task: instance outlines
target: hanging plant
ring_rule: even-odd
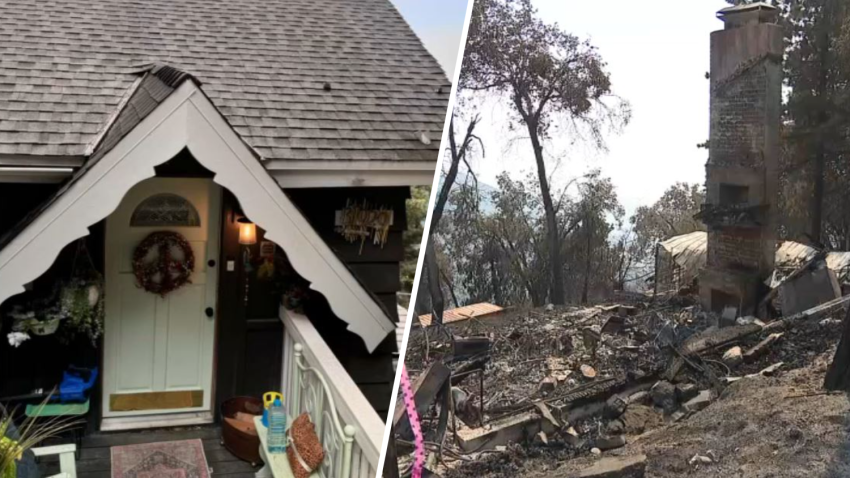
[[[148,235],[135,249],[133,257],[133,269],[138,287],[163,297],[189,283],[195,266],[195,257],[191,246],[184,236],[176,232],[160,231]]]
[[[86,335],[94,345],[103,333],[104,313],[103,284],[99,277],[91,279],[84,279],[80,278],[74,279],[63,285],[61,292],[61,307],[62,313],[66,319],[65,326],[66,333],[62,338],[69,341],[78,335]]]
[[[42,336],[54,334],[58,330],[62,332],[59,337],[62,342],[69,343],[78,336],[86,336],[94,346],[103,333],[104,315],[103,279],[101,274],[96,270],[85,246],[85,242],[81,239],[75,255],[70,280],[56,284],[49,294],[32,300],[25,304],[15,306],[8,315],[14,320],[11,333],[7,334],[8,342],[14,347],[18,347],[24,342],[30,339],[31,335]]]

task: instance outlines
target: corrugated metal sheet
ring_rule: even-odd
[[[706,263],[707,243],[707,232],[698,231],[692,233],[676,236],[659,243],[659,254],[667,254],[681,269],[682,282],[686,282],[697,275],[700,268]],[[777,269],[785,273],[792,271],[811,259],[816,253],[815,249],[804,244],[793,241],[783,241],[777,250],[775,258]],[[835,272],[840,283],[850,283],[850,252],[835,251],[827,254],[826,262],[828,267]]]
[[[701,267],[706,263],[707,243],[707,233],[703,231],[697,231],[687,234],[673,237],[664,241],[659,244],[660,248],[669,255],[678,266],[682,268],[682,277],[692,277],[696,275]]]
[[[503,308],[493,304],[487,303],[480,303],[471,305],[445,311],[443,315],[443,323],[446,324],[460,321],[467,320],[473,317],[479,318],[498,313],[504,310]],[[432,321],[431,314],[419,315],[419,323],[425,327],[430,326]]]

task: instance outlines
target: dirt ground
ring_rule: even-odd
[[[709,407],[675,422],[651,406],[628,405],[632,411],[647,410],[655,414],[641,434],[626,434],[626,447],[602,452],[602,456],[647,454],[647,478],[698,477],[783,478],[800,477],[850,477],[850,402],[845,395],[825,394],[820,386],[836,348],[842,322],[835,317],[800,324],[789,331],[759,360],[730,369],[721,363],[722,350],[704,356],[699,363],[717,377],[741,377],[756,373],[772,364],[784,363],[774,375],[743,378],[726,386],[712,383],[691,369],[682,380],[713,391],[714,397]],[[485,400],[488,419],[542,398],[556,398],[561,391],[626,372],[650,372],[670,359],[658,344],[659,335],[672,333],[677,341],[709,326],[712,319],[686,301],[642,307],[627,322],[626,332],[601,344],[595,356],[585,349],[577,331],[584,326],[598,327],[608,319],[603,313],[590,318],[580,309],[515,311],[489,323],[484,319],[466,322],[451,329],[456,335],[488,335],[494,340],[493,357],[485,375]],[[606,434],[608,420],[598,417],[572,424],[584,439],[579,446],[570,446],[557,433],[545,443],[532,439],[495,450],[464,454],[451,443],[451,431],[436,471],[446,478],[571,477],[600,458],[590,452],[596,437]],[[407,361],[414,376],[428,363],[447,353],[448,340],[429,332],[427,355],[423,333],[412,333]],[[545,359],[552,356],[562,358],[569,373],[554,391],[542,392],[537,384],[552,372]],[[590,364],[599,372],[597,378],[587,378],[578,372],[580,364]],[[741,344],[745,349],[760,340],[754,337]]]

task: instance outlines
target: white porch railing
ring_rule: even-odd
[[[284,323],[284,348],[282,390],[288,414],[294,417],[305,411],[309,412],[316,426],[327,455],[319,474],[324,478],[372,478],[376,477],[384,428],[384,423],[306,316],[281,308],[280,316]],[[350,448],[350,459],[346,443],[349,439],[353,431],[353,444]],[[306,369],[313,369],[320,374],[304,373]],[[339,424],[334,419],[333,408],[339,416]],[[327,388],[322,386],[321,376],[325,377]],[[326,396],[324,390],[330,390],[330,397]],[[345,473],[349,468],[346,463],[350,463],[350,474]]]

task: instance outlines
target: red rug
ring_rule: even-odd
[[[153,443],[111,447],[111,478],[209,478],[210,475],[201,439]]]

